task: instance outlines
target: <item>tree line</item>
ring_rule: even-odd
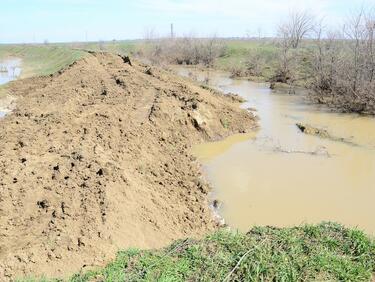
[[[374,13],[364,9],[351,17],[340,27],[333,30],[324,26],[324,20],[319,20],[307,11],[294,11],[277,26],[277,37],[267,41],[275,50],[274,54],[266,56],[261,47],[248,53],[245,70],[234,64],[230,67],[234,76],[249,75],[261,75],[263,69],[267,68],[273,70],[267,79],[272,83],[284,83],[291,86],[302,85],[312,90],[312,96],[317,102],[328,104],[344,111],[375,114],[375,18]],[[195,65],[200,64],[209,68],[214,67],[216,59],[228,55],[225,41],[215,36],[204,38],[197,38],[193,36],[186,36],[178,38],[156,38],[149,34],[145,38],[143,45],[138,51],[139,55],[147,58],[153,63],[158,63]]]
[[[292,84],[301,79],[307,82],[307,86],[313,90],[313,95],[318,102],[329,104],[345,111],[364,113],[375,113],[375,46],[374,42],[375,24],[375,14],[362,9],[359,13],[350,17],[339,29],[333,30],[325,27],[323,20],[318,21],[310,14],[306,12],[293,12],[288,20],[279,26],[279,38],[278,42],[279,52],[279,65],[274,79]]]

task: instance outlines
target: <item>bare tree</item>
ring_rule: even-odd
[[[369,78],[370,82],[373,82],[375,78],[375,26],[375,15],[370,13],[369,15],[366,15],[365,22],[365,26],[367,37],[367,45],[366,47],[368,51],[368,54],[367,67],[369,70]]]
[[[314,16],[307,11],[291,11],[288,20],[280,24],[278,28],[278,32],[285,41],[286,39],[289,46],[295,49],[299,47],[301,40],[307,36],[313,29],[314,23]]]
[[[259,49],[255,49],[254,51],[250,53],[247,61],[246,64],[247,73],[250,75],[257,76],[261,76],[264,65],[266,65],[264,56],[260,51]]]
[[[165,38],[155,38],[150,41],[148,35],[145,39],[146,45],[141,54],[153,63],[157,64],[166,63],[192,65],[202,64],[208,68],[212,67],[215,61],[219,56],[223,55],[224,47],[221,41],[215,35],[207,38],[197,38],[192,34],[188,34],[183,37],[177,38],[178,37],[172,38],[167,37]]]
[[[157,38],[155,30],[153,27],[147,27],[146,29],[145,27],[144,34],[144,40],[147,42],[154,40],[156,38]]]
[[[278,27],[278,57],[275,76],[272,78],[272,82],[279,82],[293,84],[293,81],[298,79],[296,76],[299,65],[298,58],[299,54],[297,50],[303,38],[304,38],[312,32],[314,25],[314,16],[306,11],[295,11],[290,13],[288,19],[280,24]]]
[[[292,72],[295,66],[293,53],[290,35],[288,29],[284,28],[280,28],[279,33],[278,50],[278,57],[277,61],[276,72],[274,76],[271,80],[274,82],[288,83],[291,77]]]
[[[311,70],[311,74],[312,84],[314,88],[318,88],[320,92],[328,93],[332,92],[332,88],[337,84],[336,81],[337,75],[339,71],[338,69],[339,61],[341,61],[341,57],[342,45],[344,42],[339,32],[335,32],[331,31],[325,32],[325,28],[321,21],[316,27],[314,31],[315,33],[315,48],[312,55]]]
[[[341,33],[324,32],[323,28],[319,28],[315,39],[316,47],[313,52],[312,69],[312,84],[322,102],[328,102],[335,106],[347,111],[375,113],[375,80],[374,76],[375,68],[375,46],[374,42],[375,22],[374,14],[362,11],[351,17],[345,25]]]
[[[222,47],[221,43],[217,37],[216,33],[208,38],[202,40],[202,54],[201,59],[203,64],[208,68],[213,67],[213,65],[217,57],[218,58],[222,53]]]

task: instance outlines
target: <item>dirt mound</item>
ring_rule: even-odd
[[[202,235],[216,226],[207,202],[208,186],[200,178],[199,166],[189,151],[192,144],[206,140],[215,140],[233,133],[248,131],[255,123],[251,114],[239,109],[239,103],[230,97],[210,92],[161,70],[134,62],[130,63],[119,56],[99,53],[90,55],[50,77],[28,79],[11,83],[10,90],[17,99],[17,105],[12,114],[0,120],[0,276],[7,280],[18,276],[31,275],[63,276],[83,268],[103,264],[114,256],[118,249],[129,247],[151,248],[163,246],[177,238]]]

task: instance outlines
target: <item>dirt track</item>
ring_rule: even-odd
[[[239,109],[239,102],[236,98],[211,92],[167,72],[135,63],[131,65],[118,56],[107,54],[92,54],[50,77],[36,78],[12,82],[9,88],[18,101],[14,112],[0,121],[0,276],[6,280],[21,275],[66,276],[83,268],[103,264],[113,257],[118,249],[129,247],[152,248],[160,247],[177,238],[202,235],[216,226],[207,202],[208,186],[200,178],[199,165],[189,152],[191,145],[202,141],[219,139],[232,133],[245,132],[254,127],[255,122],[251,114]]]

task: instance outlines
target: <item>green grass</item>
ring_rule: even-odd
[[[264,39],[265,40],[222,40],[225,49],[224,54],[216,60],[214,67],[221,70],[230,71],[235,67],[243,70],[244,71],[249,67],[249,61],[255,56],[262,58],[262,70],[260,76],[266,79],[271,77],[274,73],[275,66],[276,62],[277,48],[272,41]],[[131,41],[109,42],[102,44],[103,49],[109,51],[114,51],[119,53],[134,54],[144,51],[147,47],[142,40],[137,41]],[[93,43],[88,45],[91,50],[99,50],[99,43]]]
[[[0,60],[10,57],[22,58],[22,77],[41,76],[52,74],[86,55],[86,52],[79,50],[81,49],[85,50],[102,51],[124,54],[136,53],[140,43],[137,41],[113,41],[100,43],[99,42],[81,43],[65,43],[59,44],[37,45],[26,44],[22,45],[0,45]]]
[[[98,42],[83,43],[78,47],[88,50],[99,51],[103,51],[122,54],[126,54],[127,55],[131,53],[135,53],[138,51],[141,44],[141,41],[133,40],[127,40],[123,41],[112,41],[100,43]]]
[[[96,51],[103,51],[131,55],[135,55],[145,50],[146,46],[142,40],[127,40],[123,41],[117,41],[78,43],[55,44],[43,45],[0,45],[0,59],[11,56],[18,57],[23,59],[23,77],[46,75],[53,73],[85,55],[85,52],[78,50],[80,49]],[[264,39],[262,40],[222,40],[225,47],[225,53],[215,61],[215,68],[228,71],[237,70],[247,76],[256,76],[265,80],[270,79],[275,73],[277,65],[277,58],[278,48],[271,39]],[[259,74],[251,75],[246,75],[251,65],[255,60],[259,66]],[[304,50],[309,48],[301,48]]]
[[[375,269],[375,241],[359,230],[349,229],[335,223],[323,223],[319,225],[307,225],[299,227],[288,228],[256,227],[246,234],[221,230],[201,240],[194,240],[190,239],[175,242],[165,249],[144,251],[135,249],[131,249],[119,252],[115,260],[102,269],[85,273],[77,274],[70,278],[69,282],[102,281],[160,281],[164,282],[191,281],[222,281],[226,278],[232,281],[370,281]],[[30,282],[49,280],[21,280]]]
[[[244,71],[249,67],[249,62],[256,56],[260,57],[262,61],[261,65],[262,64],[260,76],[267,79],[271,77],[274,73],[277,49],[272,42],[265,40],[235,40],[231,41],[225,41],[226,50],[225,55],[217,59],[216,63],[216,67],[223,70],[231,71],[233,67],[240,69]]]
[[[27,77],[45,75],[53,73],[70,64],[85,55],[85,52],[79,50],[79,49],[110,52],[124,54],[136,54],[145,48],[143,40],[128,40],[126,41],[92,42],[86,43],[75,43],[40,45],[0,45],[0,59],[8,57],[17,57],[23,60],[23,68],[22,77]],[[275,56],[277,49],[272,43],[266,40],[224,40],[225,50],[225,55],[217,59],[215,66],[216,68],[229,71],[234,67],[244,70],[248,67],[248,63],[252,56],[258,56],[264,59],[261,76],[266,78],[270,77],[274,71]]]
[[[27,77],[48,75],[54,73],[85,55],[85,52],[75,50],[63,45],[0,45],[0,60],[9,57],[16,57],[22,59],[22,71],[21,75],[23,78]]]

